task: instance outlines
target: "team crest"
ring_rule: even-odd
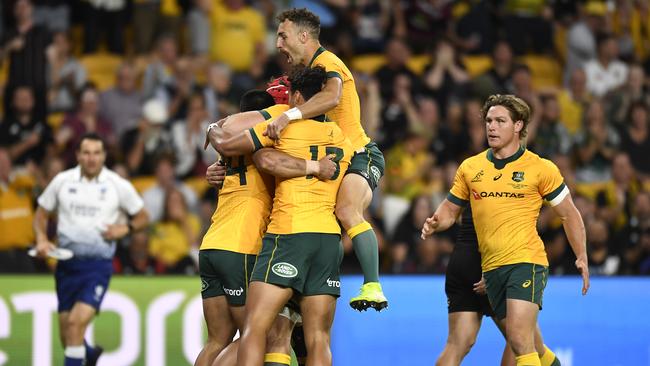
[[[372,175],[375,182],[379,182],[379,181],[381,177],[381,173],[378,167],[374,166],[371,166],[370,168],[370,172]]]
[[[514,171],[516,172],[513,172],[512,180],[516,182],[522,182],[524,179],[524,172],[520,172]]]
[[[202,279],[201,282],[201,292],[205,291],[209,286],[208,282]]]
[[[483,181],[482,180],[482,176],[484,175],[484,171],[482,170],[480,170],[474,177],[471,182],[474,183]]]

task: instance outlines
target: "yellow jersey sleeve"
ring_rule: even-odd
[[[459,206],[463,207],[468,204],[470,198],[469,193],[469,188],[465,179],[465,174],[466,164],[464,161],[458,168],[454,178],[453,185],[448,194],[447,199],[451,202]]]
[[[552,162],[546,159],[541,159],[542,164],[542,168],[539,173],[540,173],[538,187],[539,193],[551,206],[555,206],[561,202],[569,193],[568,187],[565,185],[564,180],[557,166]]]
[[[255,149],[254,151],[257,151],[265,147],[274,147],[274,140],[268,137],[263,135],[263,133],[270,122],[271,121],[267,120],[266,121],[259,123],[249,130]]]

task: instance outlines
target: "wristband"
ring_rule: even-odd
[[[317,175],[319,172],[319,165],[318,161],[309,160],[305,159],[306,165],[306,170],[305,174],[308,175]]]
[[[218,127],[218,123],[217,122],[209,124],[206,130],[206,134],[208,134],[212,128]]]
[[[290,121],[302,119],[302,112],[296,107],[290,109],[283,113],[289,118]]]

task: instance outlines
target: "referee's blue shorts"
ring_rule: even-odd
[[[83,302],[93,307],[99,312],[100,306],[108,288],[109,282],[113,272],[112,261],[108,259],[78,259],[74,258],[67,261],[58,261],[55,273],[56,288],[58,301],[58,312],[63,312],[70,311],[76,302]]]

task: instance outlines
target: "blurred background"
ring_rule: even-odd
[[[644,0],[575,1],[569,0],[44,0],[2,0],[0,16],[0,273],[50,273],[54,263],[32,260],[25,252],[35,242],[31,227],[36,198],[56,173],[75,165],[75,146],[83,132],[98,132],[108,145],[107,165],[132,182],[143,197],[152,220],[150,229],[120,241],[113,265],[117,274],[157,276],[165,274],[188,275],[187,280],[197,282],[197,250],[217,203],[216,191],[204,182],[205,168],[216,160],[215,152],[201,149],[207,124],[238,111],[239,97],[250,88],[263,88],[269,80],[287,70],[286,58],[275,50],[276,15],[290,7],[307,7],[322,19],[321,43],[342,58],[353,72],[361,100],[363,128],[385,153],[387,170],[367,215],[379,238],[382,274],[444,274],[455,236],[454,229],[423,241],[418,237],[422,222],[445,197],[460,161],[487,148],[480,108],[488,94],[513,93],[527,101],[533,110],[527,147],[558,165],[586,224],[590,270],[593,276],[650,275],[650,27],[650,4]],[[574,258],[559,221],[546,207],[541,210],[538,231],[545,242],[552,275],[575,275]],[[342,270],[345,275],[361,272],[348,239],[344,238],[346,252]],[[0,276],[4,284],[23,277]],[[444,315],[444,303],[434,310]],[[441,288],[435,296],[445,299]]]

